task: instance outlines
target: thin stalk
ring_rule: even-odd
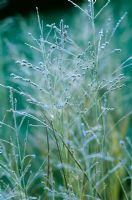
[[[50,149],[49,136],[48,131],[46,126],[46,130],[47,144],[47,148],[48,152],[47,156],[48,158],[48,162],[47,175],[47,188],[49,184],[50,168]]]
[[[48,131],[46,126],[46,131],[47,145],[47,151],[48,149],[47,158],[48,162],[47,166],[48,164],[47,169],[47,179],[46,184],[47,188],[49,188],[49,184],[50,172],[50,147],[49,136]],[[48,189],[46,192],[45,198],[48,200]]]
[[[61,152],[58,140],[56,135],[56,131],[55,133],[54,128],[52,123],[51,121],[51,125],[53,132],[54,137],[56,144],[59,156],[60,161],[62,165],[62,170],[65,183],[67,191],[68,189],[68,185],[66,177],[65,172],[63,165],[63,160],[61,154]]]

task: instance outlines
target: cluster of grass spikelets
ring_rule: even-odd
[[[11,131],[8,139],[0,139],[1,150],[0,167],[0,191],[1,199],[27,200],[32,199],[67,199],[65,200],[96,199],[101,200],[132,199],[132,184],[131,180],[132,174],[132,146],[130,138],[124,136],[123,129],[127,122],[127,117],[131,115],[131,111],[121,117],[122,113],[117,114],[114,102],[122,96],[122,90],[126,78],[122,72],[122,68],[126,66],[127,62],[131,61],[131,57],[127,59],[117,67],[117,65],[111,66],[110,57],[120,52],[120,49],[111,49],[110,42],[116,30],[124,18],[126,14],[123,16],[112,30],[102,28],[97,32],[95,20],[104,10],[107,4],[97,13],[94,12],[94,6],[95,2],[91,0],[88,1],[87,9],[84,9],[69,0],[73,5],[81,10],[86,15],[88,26],[90,33],[84,47],[83,47],[69,35],[69,27],[61,20],[59,26],[55,24],[47,25],[49,29],[48,33],[44,34],[43,25],[41,21],[37,10],[38,23],[40,32],[40,36],[36,39],[31,32],[29,35],[31,42],[27,46],[35,51],[36,57],[40,58],[39,63],[32,63],[25,58],[16,61],[17,71],[10,74],[16,87],[0,85],[9,91],[10,108],[7,112],[11,120],[10,124],[6,123],[5,118],[0,122],[1,128],[5,127]],[[22,108],[20,100],[26,102]]]

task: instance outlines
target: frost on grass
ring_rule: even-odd
[[[91,0],[88,1],[87,9],[83,9],[70,0],[71,3],[85,14],[89,21],[88,27],[92,33],[88,37],[85,46],[79,45],[79,41],[74,40],[74,36],[71,36],[69,28],[61,19],[59,26],[55,24],[47,25],[48,33],[45,34],[43,26],[37,9],[37,15],[40,34],[37,39],[32,33],[28,33],[31,43],[25,45],[30,50],[35,50],[35,56],[40,58],[39,62],[35,63],[30,62],[27,58],[23,58],[16,61],[17,69],[19,68],[20,72],[17,71],[10,74],[14,83],[20,86],[15,88],[8,86],[0,85],[10,91],[10,99],[11,109],[7,111],[12,115],[12,124],[7,124],[4,119],[0,122],[1,128],[5,126],[13,132],[8,142],[1,139],[1,153],[3,157],[0,162],[2,170],[0,173],[3,187],[0,195],[8,195],[2,198],[7,198],[10,193],[10,198],[19,199],[55,199],[59,198],[64,199],[109,199],[109,194],[112,190],[113,199],[115,199],[120,192],[115,189],[121,187],[125,197],[129,198],[130,194],[126,192],[126,180],[131,178],[131,156],[128,150],[127,146],[131,146],[130,140],[122,141],[122,137],[116,128],[130,113],[119,119],[114,122],[113,117],[116,112],[113,102],[113,98],[118,98],[124,85],[125,76],[122,72],[122,68],[126,66],[131,57],[127,59],[117,67],[117,64],[111,66],[110,58],[112,59],[113,54],[118,54],[122,51],[119,48],[111,49],[110,44],[111,40],[114,35],[116,30],[126,15],[125,13],[111,31],[107,27],[96,28],[95,19],[99,17],[109,3],[109,0],[101,10],[95,13],[94,6],[95,2]],[[24,109],[18,109],[19,99],[20,95],[26,103]],[[3,150],[7,142],[10,147],[10,151]],[[24,132],[25,139],[22,142],[21,132]],[[127,157],[125,160],[123,155],[126,151]],[[128,177],[124,176],[128,171]],[[26,130],[22,128],[26,126]],[[3,178],[6,177],[8,181]]]

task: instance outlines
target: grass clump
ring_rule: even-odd
[[[47,25],[49,32],[44,35],[44,29],[37,10],[38,23],[40,32],[39,38],[34,37],[32,33],[29,33],[30,43],[25,45],[37,52],[34,55],[39,58],[39,62],[32,63],[26,57],[16,61],[17,66],[19,66],[19,72],[13,72],[11,76],[16,87],[0,85],[9,90],[10,108],[7,112],[11,119],[10,125],[5,122],[6,115],[1,122],[1,130],[5,127],[10,130],[10,134],[8,138],[0,140],[1,146],[0,170],[1,183],[1,199],[68,199],[101,199],[105,200],[110,199],[132,199],[131,178],[132,173],[131,168],[131,140],[123,135],[123,127],[132,111],[124,115],[122,111],[116,113],[115,100],[122,96],[122,90],[126,78],[121,70],[131,61],[131,56],[119,65],[111,66],[110,57],[120,52],[120,49],[111,50],[111,40],[114,35],[116,30],[126,15],[126,12],[112,30],[108,30],[108,27],[102,28],[98,31],[96,28],[96,20],[104,10],[109,2],[96,14],[94,8],[96,1],[89,0],[85,10],[70,0],[68,0],[86,16],[88,25],[90,32],[84,46],[80,44],[71,37],[69,33],[69,27],[61,20],[59,26],[55,24]],[[20,99],[26,102],[22,109]]]

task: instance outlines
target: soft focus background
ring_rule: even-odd
[[[21,87],[25,89],[26,85],[19,85],[19,83],[14,81],[10,75],[12,73],[22,73],[16,63],[16,60],[25,59],[32,63],[37,64],[42,58],[32,49],[28,48],[25,43],[32,43],[31,32],[35,37],[39,37],[40,33],[37,20],[36,7],[38,7],[41,20],[43,20],[44,26],[54,23],[59,24],[61,19],[63,19],[65,24],[69,25],[70,33],[76,42],[78,42],[82,48],[86,46],[86,41],[89,41],[90,33],[85,16],[67,0],[52,0],[36,1],[4,0],[0,0],[0,84],[8,86],[12,86],[19,89]],[[119,66],[123,61],[132,56],[132,0],[111,0],[111,2],[105,10],[104,8],[103,14],[96,20],[97,31],[106,26],[108,20],[110,28],[115,27],[118,22],[125,12],[128,13],[121,23],[111,41],[111,49],[121,49],[121,52],[105,62],[110,66]],[[132,115],[127,115],[132,109],[132,66],[122,69],[122,71],[126,76],[125,84],[126,86],[122,88],[120,96],[115,95],[111,100],[112,106],[116,108],[116,111],[112,113],[112,119],[114,124],[125,116],[127,116],[118,128],[122,135],[122,138],[128,136],[131,142],[132,138]],[[11,124],[11,117],[9,112],[6,111],[10,109],[9,89],[8,90],[0,86],[0,121],[6,122],[7,124]],[[38,145],[35,139],[31,138],[29,146],[29,152],[34,152],[39,155],[38,162],[34,164],[34,171],[37,169],[42,160],[41,159],[45,154],[45,148],[42,144]],[[0,130],[0,139],[9,139],[11,132],[5,125]],[[27,106],[22,96],[18,95],[17,110],[24,110]],[[97,12],[107,2],[104,0],[97,0],[95,8]],[[23,140],[27,127],[27,123],[26,119],[22,126],[21,137]],[[87,6],[87,0],[76,0],[75,2],[84,8]],[[34,195],[40,192],[41,194],[41,189],[36,188],[36,191],[30,191]],[[59,185],[59,176],[56,171],[55,177]],[[122,192],[118,189],[121,196],[117,198],[122,199]],[[44,28],[46,33],[48,32],[48,28]],[[30,94],[34,92],[28,88]],[[112,148],[118,148],[115,141],[115,146]],[[128,180],[128,189],[130,184]],[[40,140],[39,136],[35,137]]]

